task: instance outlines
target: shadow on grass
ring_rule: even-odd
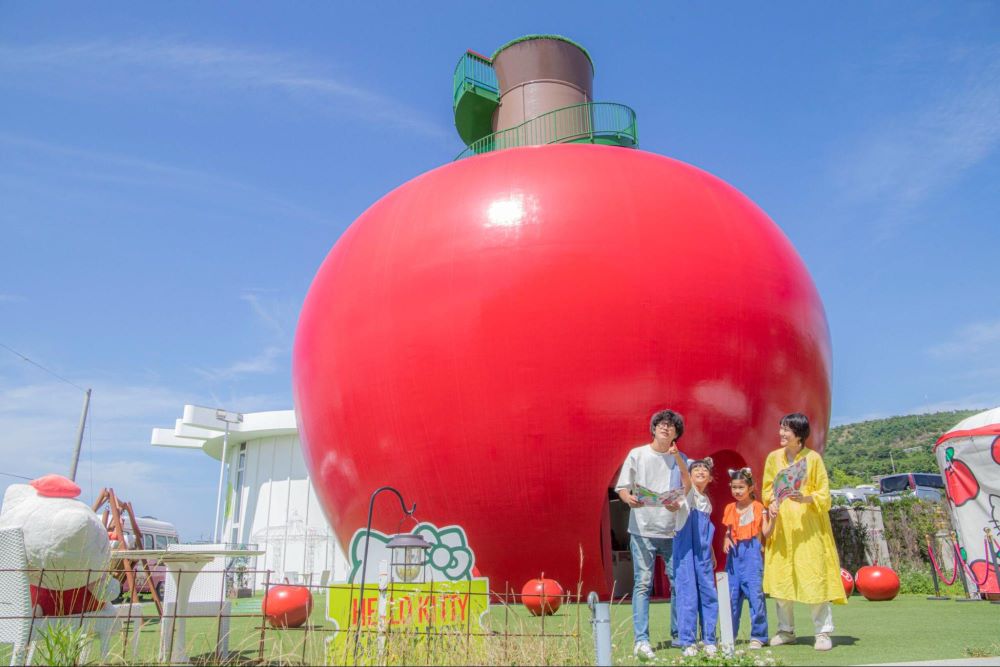
[[[205,667],[213,666],[232,667],[265,667],[269,665],[280,665],[284,667],[293,667],[307,664],[299,660],[284,658],[269,661],[267,660],[261,661],[257,650],[245,650],[241,651],[231,651],[228,658],[220,662],[214,653],[207,653],[189,657],[190,664]]]
[[[853,636],[841,635],[832,635],[831,637],[832,643],[834,647],[841,646],[853,646],[859,642],[859,638]]]
[[[858,637],[843,635],[832,635],[831,637],[834,647],[839,646],[852,646],[860,642]],[[669,640],[665,640],[659,642],[653,646],[654,651],[658,651],[682,648],[674,644]],[[787,645],[805,645],[812,646],[815,640],[812,636],[798,636],[796,640]],[[735,643],[737,648],[746,648],[750,642],[743,640],[739,640]],[[769,648],[766,644],[763,648]]]
[[[831,635],[832,644],[835,648],[838,646],[852,646],[856,644],[861,640],[857,637],[846,635],[837,635]],[[815,637],[807,634],[802,636],[797,636],[794,642],[791,642],[785,645],[806,646],[813,646],[815,641]],[[780,647],[773,648],[780,650]]]

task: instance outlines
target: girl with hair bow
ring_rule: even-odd
[[[730,488],[734,501],[725,507],[722,522],[726,532],[723,549],[727,557],[725,569],[728,575],[734,632],[738,632],[744,600],[749,603],[751,619],[750,649],[759,649],[768,642],[767,614],[762,586],[763,578],[763,543],[771,533],[773,525],[762,503],[756,499],[751,468],[746,467],[739,469],[729,469]]]

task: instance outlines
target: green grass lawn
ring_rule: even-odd
[[[834,606],[833,651],[819,653],[813,649],[813,628],[808,606],[796,605],[796,628],[798,640],[795,644],[769,649],[776,658],[788,665],[820,665],[882,663],[925,660],[969,658],[968,648],[978,655],[1000,655],[1000,606],[982,602],[927,601],[924,595],[902,595],[889,602],[872,602],[854,595],[846,606]],[[637,664],[631,655],[631,621],[629,605],[621,605],[614,610],[615,634],[615,664]],[[651,637],[654,644],[669,637],[669,603],[654,603],[651,607]],[[681,654],[679,650],[666,648],[657,651],[658,661],[670,661]],[[749,635],[749,621],[745,610],[737,644],[743,644]],[[768,600],[768,617],[772,636],[777,628],[773,601]]]
[[[834,650],[824,653],[813,650],[811,621],[807,607],[799,605],[795,615],[800,640],[794,645],[772,648],[773,655],[784,664],[808,665],[855,664],[965,658],[975,655],[1000,655],[1000,606],[981,602],[930,601],[919,595],[904,595],[891,602],[874,603],[855,595],[847,606],[834,606]],[[566,605],[554,616],[545,619],[545,634],[568,636],[539,638],[512,636],[519,634],[534,635],[542,632],[542,622],[519,607],[492,606],[490,628],[509,633],[507,638],[485,638],[477,648],[458,641],[429,654],[423,647],[408,654],[408,662],[439,664],[464,664],[483,662],[506,664],[573,664],[593,662],[593,641],[586,606]],[[322,602],[317,594],[311,630],[267,630],[264,637],[264,659],[270,664],[319,664],[323,659],[324,640],[332,626],[324,617]],[[245,664],[257,660],[261,639],[261,616],[244,616],[231,620],[230,649],[236,652],[235,662]],[[136,660],[123,648],[121,636],[115,640],[108,655],[100,658],[104,664],[155,663],[159,636],[159,622],[146,623],[140,634],[140,653]],[[612,606],[614,664],[637,664],[632,657],[631,607],[626,603]],[[211,662],[211,650],[217,633],[215,619],[187,619],[187,648],[195,663]],[[659,663],[669,663],[680,656],[680,650],[665,647],[669,632],[669,602],[651,604],[652,643],[665,642],[657,652]],[[749,620],[745,618],[739,637],[747,638]],[[769,619],[775,620],[773,605],[769,602]],[[9,659],[9,652],[1,651],[0,659]],[[98,660],[96,645],[90,662]]]

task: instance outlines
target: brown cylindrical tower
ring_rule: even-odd
[[[548,36],[529,36],[500,48],[493,58],[493,66],[496,73],[500,91],[499,105],[493,117],[493,128],[495,132],[511,129],[548,112],[574,105],[591,102],[593,98],[593,63],[582,47],[564,38]],[[541,136],[528,143],[548,143],[547,137]],[[586,113],[580,118],[588,118]]]

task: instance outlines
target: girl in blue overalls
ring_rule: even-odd
[[[765,603],[762,588],[763,567],[762,542],[770,535],[773,525],[766,510],[760,502],[755,499],[754,484],[750,468],[729,470],[731,492],[735,501],[725,507],[722,523],[726,532],[723,550],[727,555],[726,568],[729,580],[734,634],[739,632],[741,614],[744,600],[749,602],[751,617],[750,649],[759,649],[768,642],[768,629]]]
[[[686,468],[682,465],[681,469],[686,498],[679,512],[688,512],[687,519],[674,538],[673,551],[673,560],[675,571],[675,588],[672,603],[678,605],[677,616],[678,640],[685,656],[697,655],[698,651],[696,647],[698,623],[700,615],[701,636],[707,653],[711,655],[716,654],[716,629],[718,610],[718,598],[714,579],[715,558],[712,544],[714,529],[710,519],[712,508],[711,503],[705,492],[708,485],[712,480],[712,459],[706,458],[691,461]]]

